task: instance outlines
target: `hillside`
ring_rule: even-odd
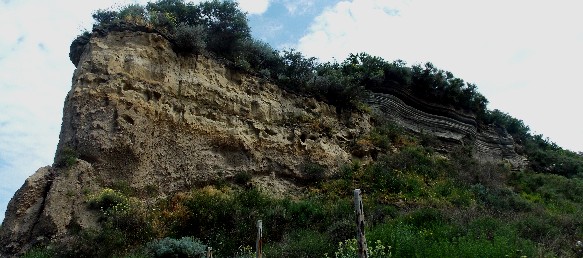
[[[486,110],[487,101],[474,86],[430,65],[412,67],[363,54],[354,55],[341,64],[320,64],[293,51],[278,52],[250,38],[236,6],[229,2],[214,2],[193,6],[177,1],[162,1],[145,9],[133,5],[117,12],[98,11],[95,16],[98,23],[92,32],[83,34],[72,43],[70,57],[76,68],[64,106],[62,126],[54,164],[37,170],[11,199],[0,232],[0,252],[1,256],[50,257],[164,257],[170,253],[193,256],[211,246],[217,257],[251,257],[255,239],[255,221],[263,220],[265,256],[273,257],[319,257],[328,256],[350,257],[354,238],[352,189],[363,189],[367,239],[375,257],[464,257],[579,256],[583,250],[574,244],[583,238],[583,179],[583,157],[560,148],[540,135],[531,135],[526,125],[502,112]],[[177,14],[192,10],[224,13],[195,26],[184,17]],[[236,31],[220,31],[222,23]],[[221,39],[231,38],[234,45],[225,45]],[[161,17],[173,17],[168,24]]]

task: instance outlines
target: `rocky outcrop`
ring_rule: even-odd
[[[314,166],[324,167],[326,171],[332,171],[352,158],[348,145],[371,130],[368,114],[338,114],[336,108],[314,99],[289,93],[270,83],[231,69],[207,56],[182,56],[175,53],[170,42],[158,33],[140,30],[130,31],[121,29],[97,33],[72,43],[71,59],[77,66],[72,81],[72,87],[65,100],[61,132],[54,165],[40,169],[26,181],[10,202],[0,234],[0,257],[15,255],[35,244],[65,237],[72,232],[97,227],[97,212],[89,209],[87,203],[89,195],[116,184],[131,188],[141,196],[145,202],[217,180],[228,180],[240,173],[252,174],[254,184],[276,195],[281,195],[303,181],[327,175],[314,175]],[[426,109],[418,109],[393,94],[373,93],[369,103],[389,118],[413,131],[430,133],[451,144],[466,144],[471,138],[477,154],[484,159],[513,161],[519,157],[513,152],[513,140],[503,130],[478,128],[473,116],[427,105]]]
[[[458,111],[422,102],[406,94],[398,94],[378,93],[369,94],[368,103],[384,114],[387,118],[408,129],[418,133],[426,133],[438,137],[443,144],[443,151],[448,151],[452,146],[469,145],[473,150],[475,157],[484,162],[506,162],[517,168],[525,166],[526,162],[524,158],[516,153],[514,149],[515,145],[513,139],[503,128],[498,128],[493,126],[483,127],[479,126],[475,118],[470,115],[464,114]],[[421,106],[430,112],[419,110],[416,106]],[[405,100],[410,103],[405,103]]]
[[[103,36],[93,35],[88,42],[74,48],[84,50],[78,58],[78,65],[73,77],[71,89],[65,101],[62,126],[54,166],[41,169],[29,178],[12,200],[0,236],[1,251],[7,254],[14,254],[33,243],[62,237],[72,230],[95,227],[96,213],[87,209],[88,195],[106,187],[121,183],[139,192],[156,191],[159,196],[190,189],[195,186],[217,180],[227,180],[242,172],[252,174],[260,185],[263,177],[279,182],[278,186],[287,186],[322,175],[313,175],[307,167],[320,166],[332,170],[352,158],[345,145],[370,129],[368,118],[361,114],[338,114],[333,106],[308,98],[285,92],[277,86],[231,69],[206,56],[181,56],[176,54],[168,40],[155,33],[120,31],[112,31]],[[76,158],[75,165],[66,166]]]

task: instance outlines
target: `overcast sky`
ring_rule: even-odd
[[[583,56],[583,3],[577,0],[530,1],[526,0],[490,0],[486,1],[460,0],[353,0],[349,1],[327,0],[240,0],[240,7],[249,13],[249,22],[254,36],[267,42],[277,49],[293,48],[323,61],[342,60],[350,53],[366,52],[390,60],[402,59],[411,65],[430,61],[439,68],[453,72],[457,77],[478,85],[479,91],[489,99],[489,109],[499,109],[525,121],[533,133],[542,134],[563,147],[575,151],[583,151],[583,123],[578,112],[583,109],[583,86],[580,78]],[[148,1],[78,0],[0,0],[0,220],[4,219],[4,212],[8,202],[27,177],[43,166],[52,164],[60,130],[63,102],[70,87],[74,68],[68,57],[70,42],[84,29],[91,29],[91,12],[97,9]]]

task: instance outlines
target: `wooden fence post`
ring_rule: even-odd
[[[360,189],[354,189],[354,202],[356,214],[357,233],[358,255],[359,258],[368,258],[368,252],[365,235],[365,230],[363,205],[361,191]]]
[[[262,220],[258,220],[257,223],[257,232],[256,251],[256,257],[258,258],[262,258]]]
[[[212,258],[212,247],[208,246],[207,249],[206,258]]]

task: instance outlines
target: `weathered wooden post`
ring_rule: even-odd
[[[262,220],[258,220],[257,223],[257,232],[256,251],[256,257],[258,258],[262,258]]]
[[[212,247],[208,246],[207,249],[206,258],[212,258]]]
[[[360,189],[354,189],[354,202],[356,214],[357,234],[358,256],[360,258],[368,258],[368,252],[365,235],[365,230],[363,205],[361,191]]]

